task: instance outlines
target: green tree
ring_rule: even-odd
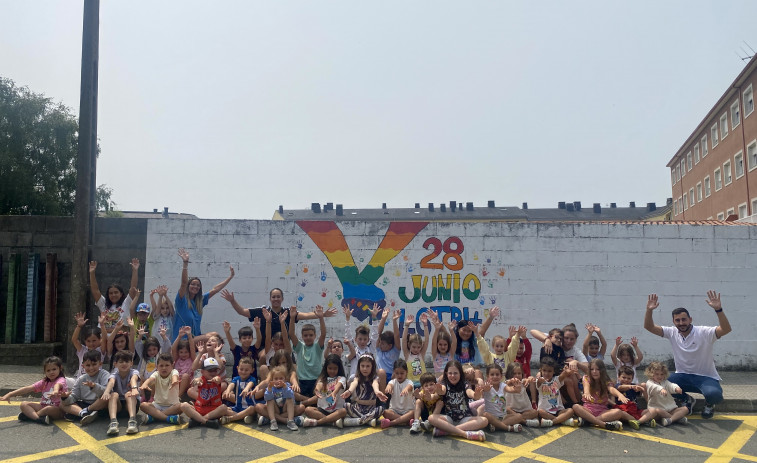
[[[0,215],[73,215],[76,189],[76,163],[78,139],[78,121],[69,108],[42,95],[34,93],[26,87],[19,87],[11,80],[0,76]],[[116,206],[110,199],[112,190],[101,184],[97,191],[98,206],[103,205],[106,211]]]

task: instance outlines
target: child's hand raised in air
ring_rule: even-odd
[[[74,315],[77,325],[80,328],[84,326],[88,320],[87,318],[86,320],[83,312],[79,312]]]
[[[632,337],[631,340],[631,344],[634,348],[638,347],[638,339],[636,337]]]
[[[198,341],[195,345],[197,354],[201,355],[205,353],[205,346],[204,342]]]
[[[623,337],[619,336],[615,339],[615,345],[618,346],[622,343],[622,338]]]
[[[527,335],[527,329],[525,326],[521,325],[518,328],[518,334],[520,339],[525,339]]]
[[[374,302],[373,307],[370,311],[371,315],[373,319],[378,319],[380,318],[379,313],[380,313],[382,309],[379,305],[379,304]]]
[[[518,328],[512,325],[508,327],[508,337],[511,338],[517,334],[518,332]]]
[[[225,320],[222,323],[222,325],[225,333],[226,332],[230,332],[231,326],[229,322]]]
[[[261,321],[259,317],[255,317],[253,321],[253,328],[256,328],[254,329],[259,330],[261,326]]]
[[[349,321],[351,316],[351,310],[348,303],[345,301],[344,303],[343,301],[342,308],[343,312],[347,321]]]
[[[263,307],[262,312],[263,317],[267,323],[270,323],[272,320],[272,315],[270,311],[266,308],[264,308]]]

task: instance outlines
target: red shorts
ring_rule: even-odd
[[[640,419],[642,415],[642,411],[638,409],[636,403],[630,401],[626,404],[619,403],[615,407],[626,412],[632,416],[636,419]]]

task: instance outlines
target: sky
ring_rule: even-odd
[[[98,129],[101,152],[97,166],[97,184],[109,185],[118,209],[128,211],[170,210],[204,218],[270,219],[277,208],[308,209],[313,202],[343,204],[345,208],[411,207],[454,200],[484,206],[491,199],[499,206],[556,207],[558,202],[663,204],[672,193],[667,163],[745,65],[741,58],[757,48],[757,1],[587,1],[583,2],[435,1],[157,1],[101,2]],[[0,74],[66,105],[78,115],[81,56],[82,1],[0,0]]]

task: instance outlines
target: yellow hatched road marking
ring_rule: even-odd
[[[569,461],[534,453],[534,451],[555,441],[573,432],[578,428],[566,427],[559,427],[516,447],[511,447],[491,442],[483,442],[471,441],[460,438],[456,438],[460,441],[486,448],[502,452],[501,454],[484,461],[501,463],[514,461],[521,457],[539,461],[546,463],[570,463]]]
[[[728,437],[705,463],[724,462],[729,462],[734,458],[744,459],[757,462],[757,458],[744,455],[738,453],[741,449],[757,431],[757,418],[753,417],[749,417],[749,419],[744,419],[737,429],[732,433]]]
[[[376,433],[382,432],[380,429],[372,428],[362,428],[355,431],[311,444],[302,446],[281,438],[238,424],[229,424],[227,427],[237,432],[287,450],[265,457],[253,460],[250,462],[263,463],[272,463],[298,456],[303,456],[326,463],[347,463],[346,461],[320,452],[318,450],[336,445]]]
[[[99,459],[104,462],[128,462],[106,446],[107,444],[103,441],[98,441],[75,424],[65,421],[58,421],[54,423],[62,430],[72,438],[78,442],[87,450],[93,454]]]
[[[37,453],[4,460],[0,460],[0,463],[23,463],[41,460],[43,459],[71,453],[78,451],[86,450],[82,444],[71,446]]]

